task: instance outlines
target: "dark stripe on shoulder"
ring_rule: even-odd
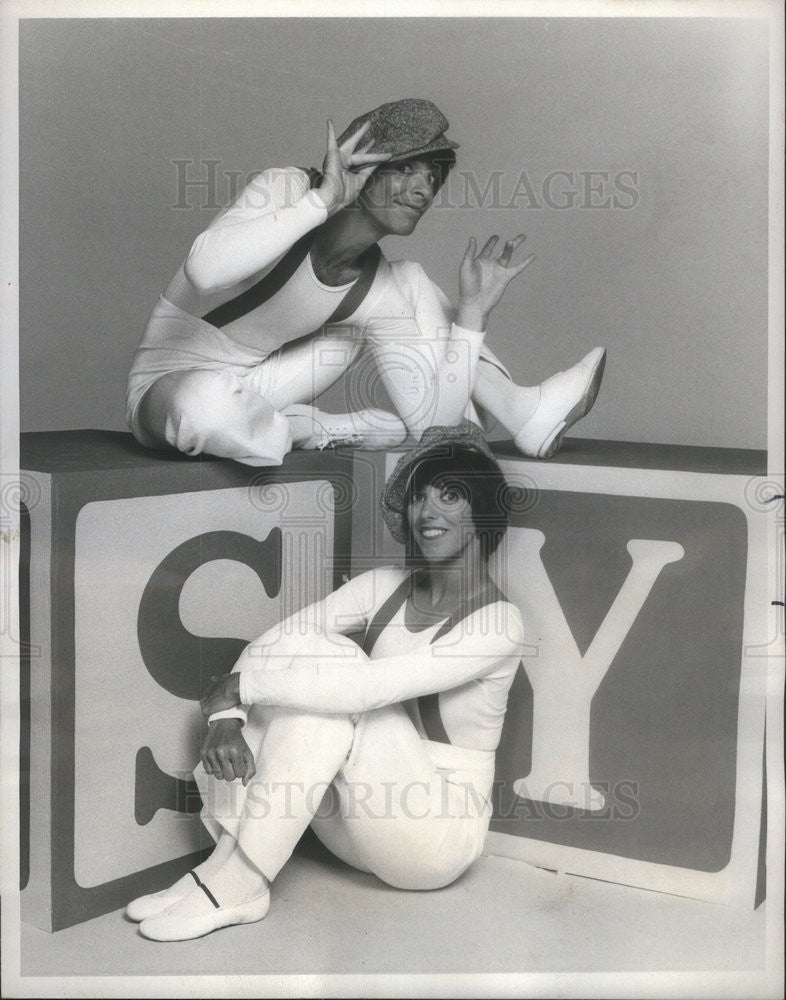
[[[414,585],[414,576],[410,573],[396,588],[387,600],[381,605],[368,626],[361,647],[365,654],[369,656],[381,633],[390,622],[398,610],[407,599]]]
[[[457,612],[446,621],[432,638],[431,643],[435,642],[454,628],[459,623],[481,608],[499,601],[508,601],[505,596],[492,581],[488,586],[461,605]],[[426,736],[432,742],[450,744],[451,741],[445,729],[439,706],[439,692],[418,697],[418,708]]]
[[[259,281],[244,292],[238,295],[204,315],[201,319],[216,327],[222,327],[246,315],[270,299],[289,281],[308,253],[314,234],[310,231],[293,245],[276,266]]]

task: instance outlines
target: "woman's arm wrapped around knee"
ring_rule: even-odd
[[[282,651],[278,644],[272,644],[266,649],[255,648],[258,656],[254,656],[254,643],[249,645],[231,673],[211,676],[200,703],[204,715],[213,721],[217,718],[232,718],[231,712],[238,710],[247,711],[241,704],[240,689],[240,677],[245,670],[253,674],[257,671],[289,669],[305,666],[320,670],[330,670],[331,662],[345,669],[354,663],[358,667],[369,664],[368,658],[353,639],[340,633],[333,632],[301,636],[295,641],[290,637],[280,646],[286,646],[286,652]]]
[[[441,638],[422,649],[371,660],[345,635],[342,643],[334,642],[327,656],[319,651],[282,672],[249,670],[209,690],[210,705],[225,707],[240,701],[329,714],[364,712],[424,695],[453,689],[484,676],[494,677],[499,684],[509,684],[520,660],[524,639],[523,623],[518,608],[503,600],[477,610],[457,624]]]
[[[313,662],[317,654],[327,665],[333,659],[345,662],[347,655],[362,657],[360,649],[345,634],[365,628],[374,607],[400,583],[402,571],[389,567],[382,567],[359,575],[348,581],[321,600],[305,607],[281,620],[246,647],[232,669],[232,674],[248,670],[282,670]],[[219,709],[215,700],[208,719],[211,723],[220,719],[239,719],[245,724],[248,709],[234,701],[228,702]],[[229,674],[222,679],[229,684]],[[211,688],[204,693],[207,698]]]

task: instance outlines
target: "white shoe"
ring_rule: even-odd
[[[134,922],[139,922],[162,913],[169,907],[190,893],[192,889],[201,884],[200,880],[194,871],[190,871],[168,889],[139,897],[129,903],[126,908],[125,915]]]
[[[558,450],[565,432],[577,421],[588,413],[594,403],[598,393],[605,365],[606,351],[601,347],[596,347],[574,366],[547,379],[540,386],[540,398],[535,410],[514,438],[514,444],[525,455],[537,458],[549,458]]]
[[[270,903],[270,893],[269,888],[247,902],[228,906],[220,906],[205,883],[201,883],[185,897],[171,906],[160,915],[143,920],[140,926],[140,933],[148,939],[160,941],[180,941],[201,937],[223,927],[259,921],[266,916]]]
[[[342,414],[327,413],[307,404],[292,404],[282,411],[286,417],[305,418],[290,422],[293,429],[293,448],[309,450],[321,450],[343,446],[367,450],[383,450],[395,447],[402,443],[408,435],[407,427],[395,414],[377,409],[368,409]],[[299,432],[299,426],[306,428]]]

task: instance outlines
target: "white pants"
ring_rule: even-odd
[[[148,447],[172,446],[189,455],[208,453],[256,466],[279,465],[293,445],[288,422],[282,411],[294,404],[312,402],[354,364],[354,377],[348,384],[346,407],[350,412],[373,406],[376,384],[381,381],[398,415],[389,414],[390,426],[379,427],[380,434],[408,431],[417,437],[433,423],[456,423],[463,416],[478,419],[468,399],[465,352],[454,350],[456,372],[439,372],[437,345],[421,339],[403,345],[398,337],[381,331],[362,339],[343,328],[327,336],[319,333],[294,341],[265,357],[235,342],[220,330],[178,308],[162,297],[153,313],[134,358],[128,382],[127,420],[138,442]],[[484,345],[480,356],[508,375],[503,366]],[[443,326],[450,327],[450,318],[446,311]]]
[[[422,740],[403,705],[391,705],[355,716],[308,713],[291,709],[252,706],[243,734],[256,761],[256,774],[245,789],[239,779],[230,783],[206,774],[200,763],[193,773],[203,799],[202,820],[215,841],[225,829],[266,877],[272,880],[284,865],[309,823],[322,842],[342,860],[402,889],[432,889],[451,883],[481,854],[490,818],[495,752],[469,749]],[[335,654],[332,638],[313,636],[308,642],[309,655]]]
[[[356,723],[348,716],[306,714],[287,709],[253,709],[243,733],[257,761],[257,773],[245,789],[239,780],[230,783],[207,776],[200,764],[194,774],[204,801],[203,822],[216,841],[223,828],[236,838],[247,857],[271,880],[279,873],[308,824],[333,853],[354,867],[371,872],[390,885],[408,889],[435,889],[453,882],[482,852],[491,812],[489,796],[493,775],[493,755],[421,740],[404,708],[398,705],[367,712]]]

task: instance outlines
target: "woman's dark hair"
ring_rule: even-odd
[[[407,512],[412,494],[415,490],[438,482],[441,487],[449,485],[466,498],[470,505],[473,523],[480,543],[482,557],[487,560],[497,549],[508,527],[509,521],[509,486],[500,468],[486,457],[470,451],[454,449],[452,455],[425,459],[418,464],[410,478],[407,488],[407,500],[404,511],[404,523],[407,534],[406,552],[408,565],[417,562],[419,558],[419,552],[409,525]]]

